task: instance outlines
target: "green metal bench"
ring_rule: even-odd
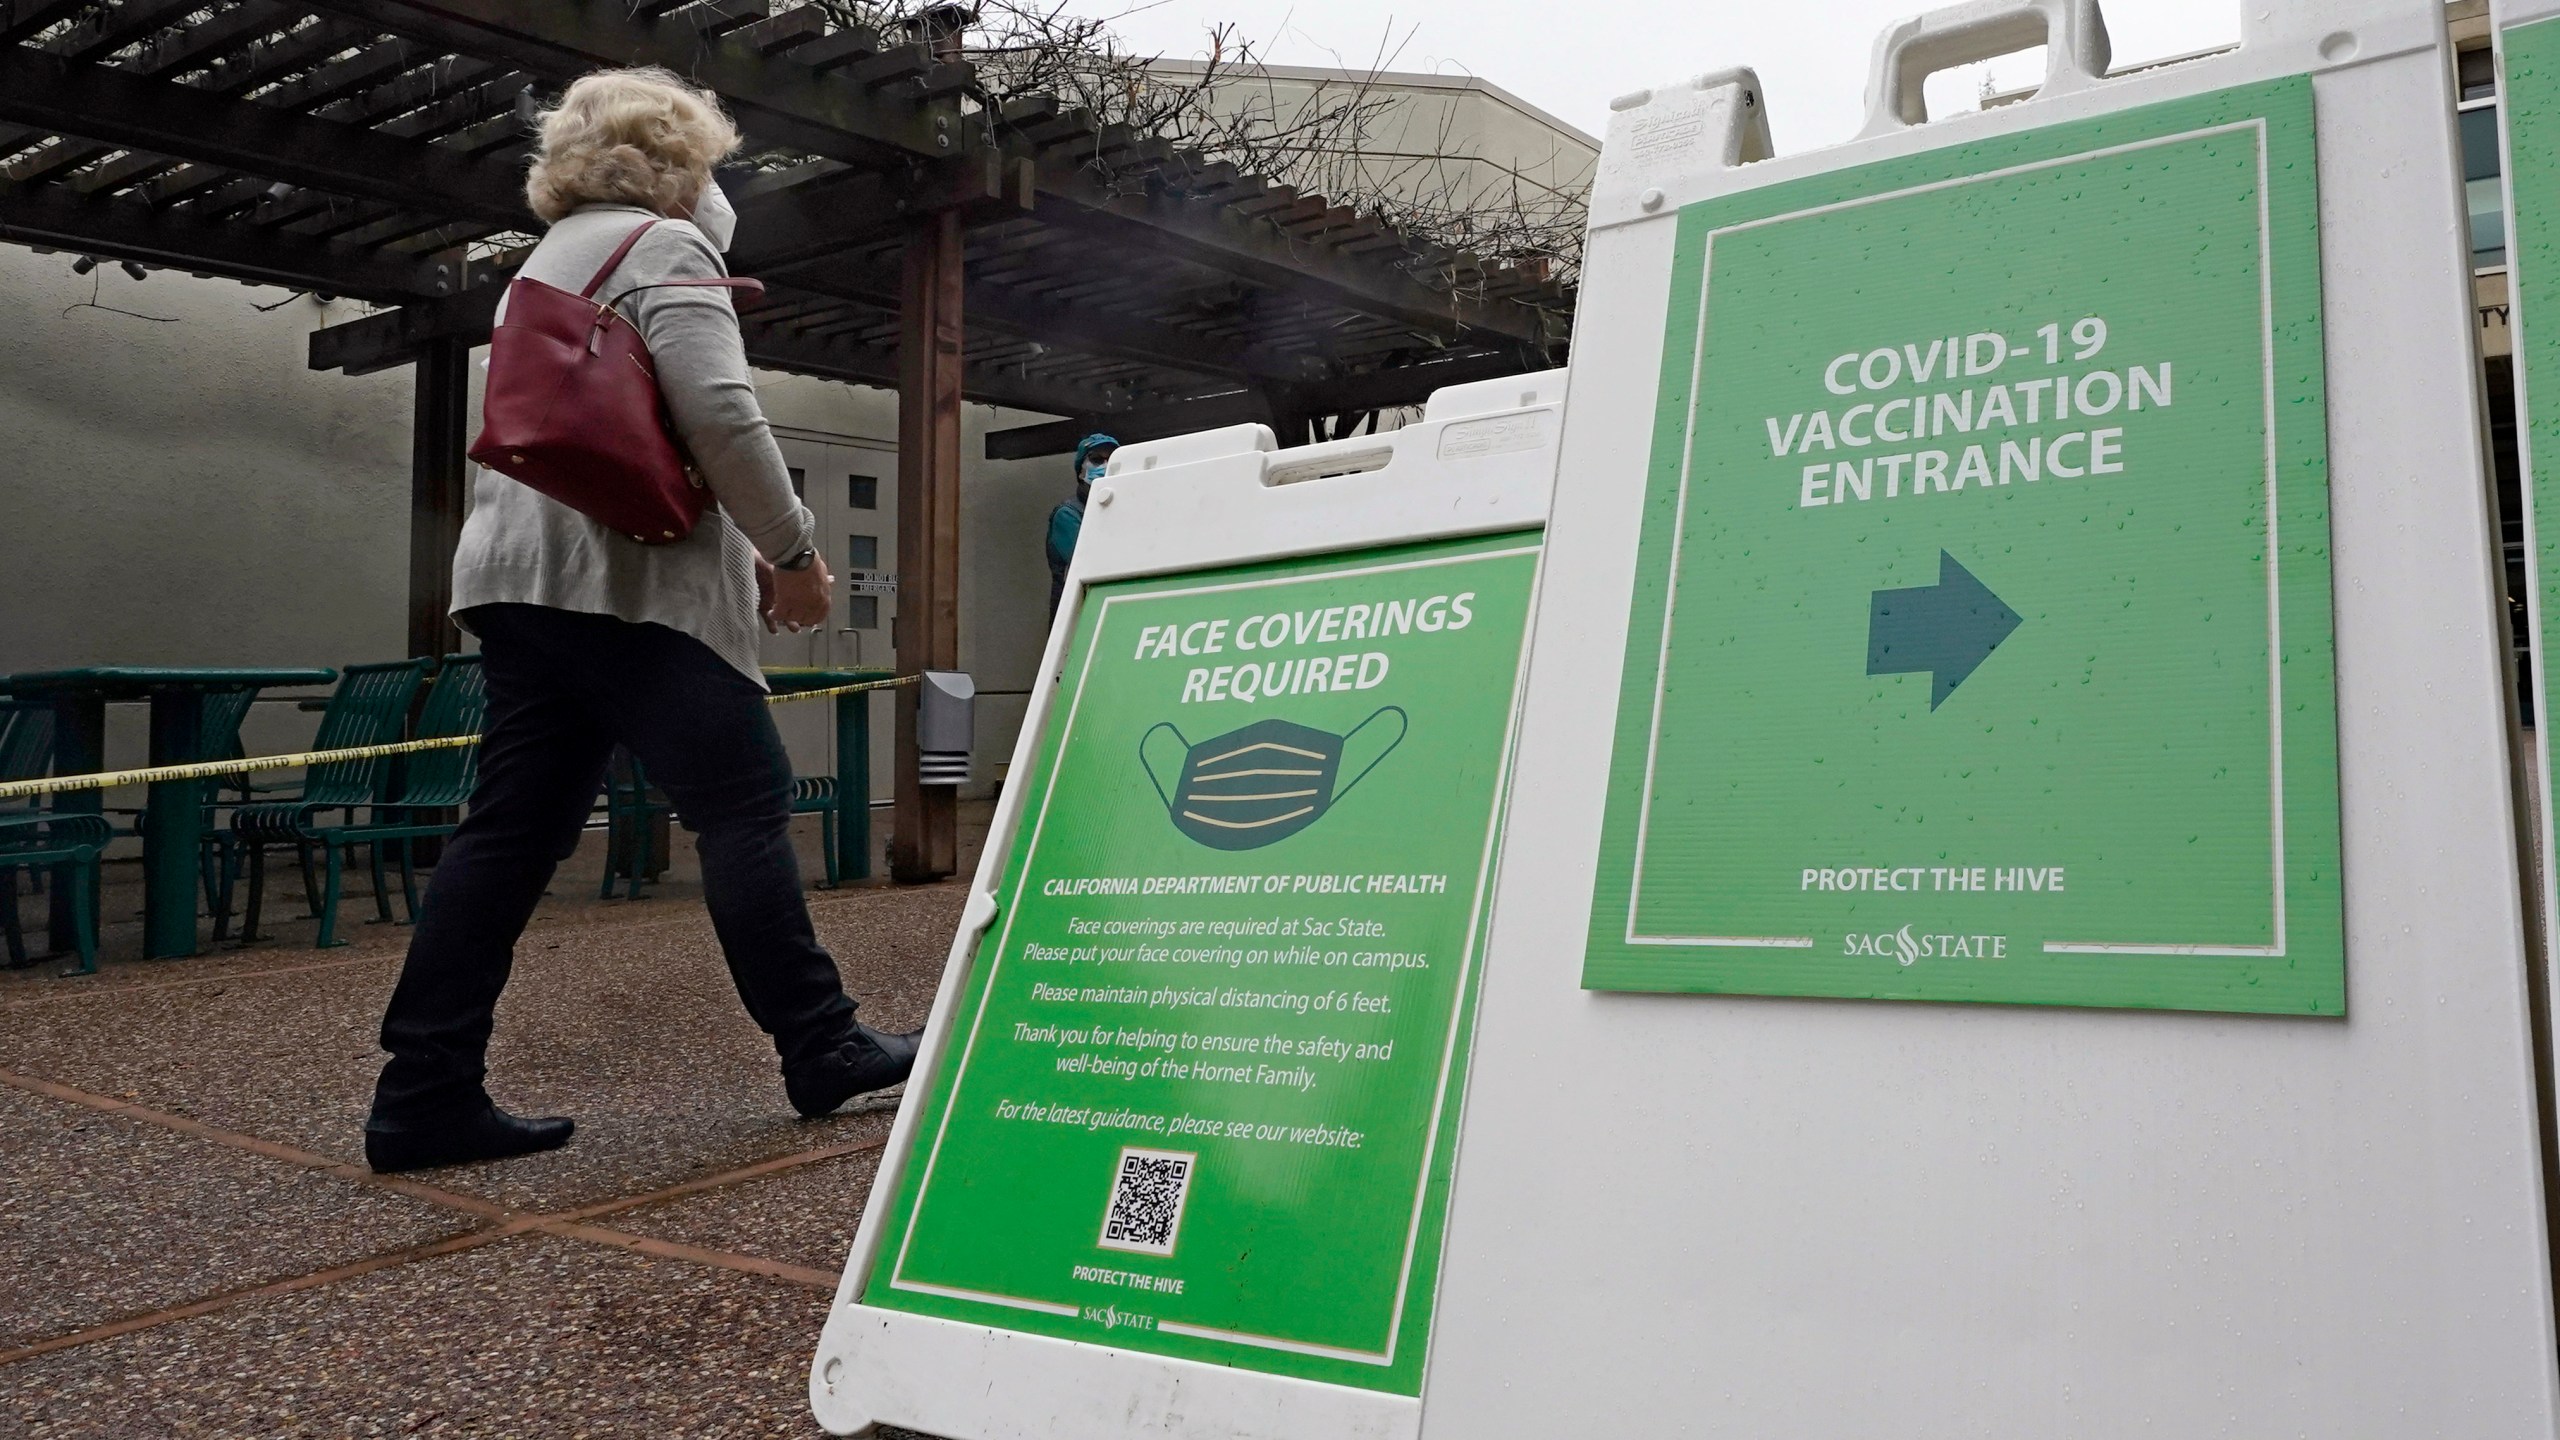
[[[656,853],[654,821],[660,814],[672,814],[673,806],[651,787],[644,765],[626,751],[617,749],[607,774],[604,798],[607,820],[607,849],[599,898],[611,899],[616,882],[627,882],[627,899],[638,900],[642,886],[664,868],[664,858]],[[793,776],[790,814],[820,814],[824,878],[820,888],[838,888],[842,879],[842,859],[837,841],[840,788],[835,776]]]
[[[263,904],[267,851],[282,844],[295,847],[312,915],[322,920],[320,945],[333,945],[336,901],[341,884],[342,847],[325,847],[329,871],[325,901],[314,865],[319,844],[320,816],[339,811],[352,826],[356,812],[381,805],[391,765],[385,756],[323,763],[310,768],[298,798],[241,805],[231,815],[231,845],[248,870],[249,892],[238,944],[255,942]],[[430,662],[422,659],[346,667],[326,709],[312,749],[327,750],[383,744],[401,739],[415,695]],[[224,901],[217,910],[217,935],[228,920],[230,892],[238,874],[234,868],[223,877]],[[377,902],[388,914],[388,897],[377,893]]]
[[[114,838],[113,826],[101,815],[76,813],[0,816],[0,898],[0,936],[4,936],[10,969],[29,965],[16,902],[17,875],[20,869],[58,867],[56,884],[71,886],[74,943],[79,962],[65,974],[91,974],[97,971],[97,915],[100,901],[101,857]]]

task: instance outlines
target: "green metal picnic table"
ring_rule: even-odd
[[[104,769],[105,706],[111,701],[149,701],[149,763],[155,766],[200,761],[203,704],[207,694],[230,690],[327,684],[337,679],[335,669],[312,667],[91,667],[15,674],[0,682],[15,699],[47,699],[55,710],[55,775],[91,774]],[[196,894],[203,821],[200,780],[150,784],[143,837],[145,886],[145,955],[152,957],[183,957],[197,952]],[[78,886],[51,885],[51,943],[57,951],[73,944],[72,909]],[[56,792],[52,804],[58,812],[101,813],[104,799],[98,790]]]
[[[848,879],[868,879],[871,874],[870,817],[870,703],[878,691],[834,696],[838,805],[835,816],[838,851]],[[767,667],[762,671],[771,690],[779,695],[894,678],[895,670],[867,668]]]

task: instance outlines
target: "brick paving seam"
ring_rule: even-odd
[[[730,1269],[829,1292],[837,1288],[838,1275],[788,1263],[689,1245],[580,1223],[549,1221],[531,1227],[545,1233],[624,1249],[653,1258],[683,1260]]]
[[[807,1165],[885,1148],[886,1135],[793,1153],[646,1192],[545,1216],[546,1220],[562,1223],[585,1222],[802,1167]]]
[[[591,1220],[786,1172],[802,1166],[884,1148],[886,1136],[796,1152],[654,1190],[549,1215],[514,1211],[495,1203],[395,1175],[377,1175],[366,1168],[281,1143],[216,1127],[182,1116],[1,1068],[0,1085],[174,1132],[478,1217],[491,1223],[465,1234],[384,1252],[317,1271],[222,1292],[0,1352],[0,1367],[261,1299],[319,1287],[398,1266],[452,1254],[512,1236],[536,1233],[619,1249],[651,1258],[704,1265],[831,1292],[839,1282],[836,1274],[764,1258],[632,1234],[595,1224]]]
[[[0,1010],[27,1008],[83,1000],[336,970],[371,964],[397,963],[405,959],[405,944],[399,948],[382,948],[334,959],[251,970],[224,971],[184,977],[101,984],[98,977],[56,977],[60,983],[45,985],[45,994],[0,998]],[[604,920],[581,916],[578,930],[616,932],[644,930],[706,918],[697,907],[660,914]],[[820,897],[813,896],[813,911]]]
[[[402,960],[403,953],[387,952],[351,956],[333,960],[256,970],[228,972],[182,978],[109,985],[78,983],[84,977],[59,977],[67,982],[64,987],[28,997],[0,999],[0,1010],[31,1009],[42,1006],[77,1001],[309,973]]]
[[[383,1252],[318,1271],[218,1292],[173,1306],[43,1339],[0,1353],[0,1369],[44,1355],[223,1310],[239,1304],[310,1289],[382,1270],[464,1251],[535,1228],[529,1221],[487,1227],[460,1235]]]

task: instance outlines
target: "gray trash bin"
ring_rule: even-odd
[[[974,680],[965,672],[921,671],[918,705],[918,780],[924,786],[957,786],[969,780],[974,736]]]

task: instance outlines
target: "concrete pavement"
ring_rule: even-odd
[[[278,924],[274,942],[177,961],[141,961],[133,924],[110,924],[105,974],[61,980],[49,968],[0,974],[0,1434],[56,1439],[96,1436],[808,1436],[805,1368],[885,1141],[895,1097],[868,1100],[818,1123],[798,1120],[784,1100],[770,1046],[737,1005],[681,845],[671,876],[639,902],[593,900],[600,837],[591,834],[522,945],[493,1046],[491,1090],[512,1110],[575,1115],[581,1130],[564,1152],[385,1179],[362,1170],[360,1127],[378,1057],[373,1034],[408,932],[356,922],[370,905],[350,902],[351,949],[312,951],[309,921]],[[814,920],[872,1024],[910,1028],[928,1009],[963,892],[955,884],[811,893]],[[107,901],[112,921],[130,904],[120,875]]]

